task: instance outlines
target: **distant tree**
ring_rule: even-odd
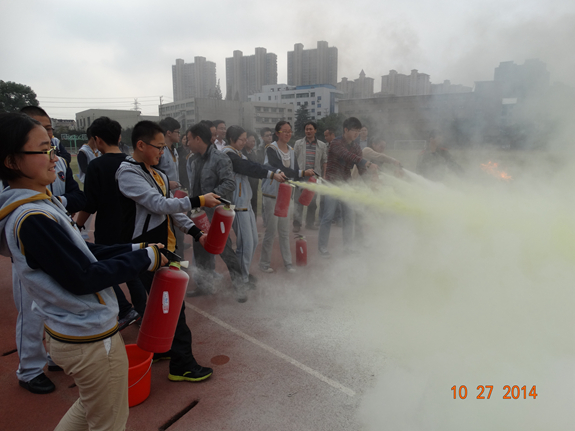
[[[38,107],[39,103],[36,97],[36,93],[28,86],[9,81],[7,82],[0,80],[0,112],[18,112],[22,107],[32,105]]]
[[[223,98],[221,89],[220,85],[220,81],[219,78],[216,86],[214,98],[220,100]]]
[[[130,147],[132,147],[131,134],[132,136],[133,127],[129,127],[131,128],[123,129],[122,128],[121,135],[121,141]]]
[[[339,113],[337,114],[331,114],[323,118],[318,121],[318,127],[317,136],[323,137],[325,130],[329,128],[329,129],[334,131],[337,137],[342,133],[342,125],[346,117],[344,114]]]
[[[294,129],[294,134],[297,139],[299,139],[305,136],[304,129],[305,123],[311,120],[307,106],[308,105],[302,105],[296,110],[296,115]]]

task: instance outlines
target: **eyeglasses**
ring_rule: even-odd
[[[55,146],[51,146],[49,150],[39,151],[22,151],[18,153],[23,154],[47,154],[49,158],[49,160],[51,160],[55,157],[57,149],[57,147]]]
[[[166,148],[168,146],[164,145],[162,146],[158,146],[145,142],[146,141],[141,141],[143,142],[147,145],[151,146],[157,149],[161,152],[163,152]]]

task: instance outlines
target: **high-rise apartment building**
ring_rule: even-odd
[[[259,47],[255,49],[255,54],[250,56],[244,56],[242,51],[237,50],[233,52],[233,57],[226,58],[226,100],[248,101],[248,96],[261,91],[263,85],[272,85],[277,84],[277,55],[273,53],[268,53],[265,48]]]
[[[206,98],[213,97],[216,92],[216,63],[207,61],[205,57],[196,56],[193,63],[185,63],[183,59],[177,59],[175,65],[172,65],[173,89],[173,95],[174,101],[178,101],[190,98]]]
[[[374,79],[366,76],[365,72],[362,70],[360,73],[359,78],[353,81],[349,81],[346,77],[342,78],[342,81],[337,84],[337,89],[343,92],[345,98],[357,98],[361,99],[365,98],[374,97]]]
[[[428,74],[420,73],[415,69],[413,69],[410,75],[400,74],[394,70],[390,70],[389,74],[382,77],[381,93],[398,96],[403,96],[424,95],[431,94],[431,86],[430,77]]]
[[[337,86],[337,74],[338,52],[337,47],[328,47],[328,42],[318,40],[316,49],[303,50],[303,44],[299,43],[294,45],[294,50],[288,52],[288,85],[298,86],[307,85],[316,85],[327,84]]]

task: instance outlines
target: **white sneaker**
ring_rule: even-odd
[[[287,267],[286,265],[286,269],[288,273],[295,273],[297,272],[295,268],[294,269],[292,265],[288,265]]]
[[[269,267],[263,267],[261,266],[259,267],[260,271],[261,271],[265,273],[272,273],[274,272],[273,268]]]

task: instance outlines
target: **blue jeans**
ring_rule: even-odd
[[[325,196],[323,204],[324,209],[322,214],[319,235],[318,248],[321,253],[327,252],[327,249],[332,222],[334,218],[338,204],[341,209],[341,213],[343,218],[343,231],[344,249],[352,248],[353,242],[354,212],[348,204],[330,196]]]

